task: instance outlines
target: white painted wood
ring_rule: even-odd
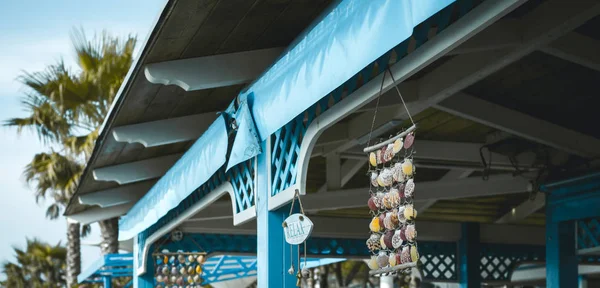
[[[514,177],[511,175],[496,175],[485,181],[480,178],[470,178],[447,181],[440,181],[422,182],[416,183],[415,205],[422,205],[419,203],[431,200],[452,199],[456,199],[472,197],[500,195],[526,192],[531,190],[531,184],[526,180],[520,177]],[[368,199],[369,187],[362,188],[345,189],[334,191],[328,191],[321,193],[317,193],[306,195],[302,199],[305,210],[312,212],[350,208],[365,207]]]
[[[463,179],[468,177],[475,170],[471,169],[451,169],[438,181],[450,181],[458,179]],[[431,199],[423,202],[415,203],[415,207],[419,213],[422,213],[430,207],[434,205],[437,201],[436,199]]]
[[[524,0],[508,0],[506,1],[486,1],[479,5],[466,15],[416,50],[400,60],[389,68],[397,79],[396,83],[392,83],[389,76],[383,84],[384,92],[413,75],[485,28],[525,2]],[[377,97],[380,90],[383,75],[379,75],[348,96],[328,110],[324,112],[311,123],[304,136],[298,157],[297,174],[298,183],[301,192],[305,190],[308,165],[312,151],[318,138],[325,130]],[[294,194],[288,191],[287,195],[281,193],[269,199],[269,210],[280,207],[291,200]],[[369,116],[368,120],[373,119]]]
[[[132,202],[128,202],[120,205],[112,206],[106,208],[94,207],[87,209],[79,213],[75,213],[67,216],[66,217],[71,220],[82,224],[83,225],[89,224],[108,219],[121,216],[127,213],[131,207],[136,203]]]
[[[495,50],[484,52],[459,55],[446,62],[418,80],[418,101],[406,98],[409,109],[413,115],[417,114],[495,72],[518,60],[541,47],[545,46],[598,14],[600,7],[598,3],[591,1],[579,2],[575,5],[571,5],[567,2],[560,0],[551,0],[543,3],[532,12],[524,17],[520,23],[520,32],[523,40],[518,47]],[[368,133],[373,114],[366,112],[354,118],[348,124],[351,139],[347,144],[332,152],[340,152],[359,144],[353,136]],[[378,118],[383,117],[382,121],[389,119],[406,119],[406,113],[399,107],[390,106],[378,113]],[[395,76],[400,78],[399,82],[404,80],[402,73],[393,72]],[[435,38],[444,34],[445,30]]]
[[[450,55],[456,55],[481,52],[515,47],[521,45],[522,41],[520,33],[521,28],[519,19],[504,19],[495,23],[482,32],[476,35],[455,49],[447,53]]]
[[[183,212],[173,220],[149,236],[143,248],[142,258],[142,266],[137,268],[138,275],[142,275],[146,273],[145,269],[145,261],[147,261],[147,253],[150,246],[160,238],[179,226],[199,212],[207,208],[217,200],[226,194],[229,194],[231,201],[230,211],[236,211],[235,194],[232,186],[230,182],[225,182],[216,188],[204,197]],[[256,217],[256,211],[253,206],[240,213],[234,214],[233,219],[233,223],[229,220],[225,220],[232,226],[236,226],[245,224]],[[130,238],[136,235],[128,235],[123,238]]]
[[[119,142],[132,143],[140,143],[146,148],[175,143],[188,141],[196,139],[201,136],[217,117],[215,112],[200,114],[142,123],[113,128],[112,133],[115,140]]]
[[[521,270],[518,269],[514,271],[511,278],[511,282],[527,282],[539,280],[546,280],[546,268],[542,266],[538,268],[525,269]],[[596,265],[578,265],[578,275],[582,275],[599,274],[600,272],[600,266]]]
[[[526,218],[537,211],[545,206],[546,197],[544,193],[538,193],[535,195],[535,199],[531,200],[528,199],[523,202],[501,217],[495,222],[499,224],[515,222],[522,220]]]
[[[339,154],[334,153],[326,156],[326,181],[327,189],[332,190],[339,189],[342,187],[341,180],[342,175],[341,170],[341,163]]]
[[[436,108],[444,111],[509,133],[517,136],[567,152],[582,156],[595,156],[600,155],[600,140],[530,116],[480,99],[462,92],[451,98],[436,105]]]
[[[455,142],[439,141],[421,140],[417,139],[414,144],[417,152],[413,157],[418,160],[430,160],[452,162],[458,162],[478,167],[482,167],[481,158],[479,152],[484,143]],[[511,170],[515,170],[508,157],[496,153],[492,153],[492,168],[499,170],[505,168]],[[536,159],[534,153],[524,153],[517,158],[520,168],[526,169],[530,167]],[[355,146],[342,155],[342,157],[357,156],[358,159],[367,159],[367,155],[361,151],[360,147]],[[484,150],[484,155],[487,159],[489,156],[487,150]]]
[[[97,205],[104,208],[131,202],[135,203],[152,187],[153,183],[148,181],[129,185],[121,186],[115,188],[97,191],[79,195],[78,199],[80,204],[87,205]]]
[[[113,181],[122,185],[161,177],[163,175],[168,171],[183,154],[184,153],[179,153],[170,155],[133,162],[98,168],[93,170],[93,176],[96,181]]]
[[[575,32],[571,32],[553,42],[540,50],[549,54],[600,72],[600,52],[600,41],[594,39]]]
[[[250,82],[255,79],[276,60],[283,50],[281,47],[258,50],[185,59],[150,64],[146,65],[144,70],[146,78],[149,82],[156,84],[173,85],[177,85],[186,91],[190,91],[236,85]]]

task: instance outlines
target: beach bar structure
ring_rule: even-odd
[[[453,282],[465,287],[527,283],[549,287],[585,287],[600,271],[600,175],[597,171],[600,142],[597,114],[600,73],[600,1],[528,0],[242,0],[169,0],[165,4],[113,104],[75,194],[64,215],[83,224],[119,217],[120,240],[133,240],[133,287],[156,287],[156,253],[174,252],[253,257],[258,287],[296,287],[296,276],[286,272],[299,256],[290,254],[282,226],[297,190],[306,214],[315,225],[305,249],[309,258],[369,259],[371,253],[364,244],[370,233],[368,156],[363,150],[371,138],[385,139],[412,125],[399,97],[400,92],[417,126],[414,161],[417,170],[415,199],[420,257],[418,268],[424,282]]]

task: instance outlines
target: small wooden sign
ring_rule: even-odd
[[[304,215],[297,213],[289,216],[283,223],[284,231],[286,242],[292,245],[298,245],[304,242],[310,235],[312,231],[314,225],[310,219]]]

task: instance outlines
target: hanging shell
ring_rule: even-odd
[[[380,243],[381,249],[386,250],[384,249],[392,248],[387,246],[384,237],[385,239],[385,235],[382,235],[380,238]]]
[[[380,231],[381,229],[379,218],[380,217],[374,217],[370,223],[369,227],[372,232],[376,233]]]
[[[405,211],[405,206],[400,206],[398,209],[398,214],[397,212],[399,222],[402,224],[406,223],[406,218],[404,213]]]
[[[376,207],[380,209],[384,207],[383,204],[384,193],[380,192],[379,192],[375,194],[374,205],[375,203]]]
[[[177,267],[172,267],[171,270],[171,275],[176,275],[178,274],[178,270]]]
[[[192,276],[188,276],[187,279],[187,283],[189,284],[193,284],[194,282],[194,281]]]
[[[183,255],[179,255],[177,258],[179,263],[183,263],[181,264],[185,263],[185,256]]]
[[[411,258],[410,248],[407,246],[406,246],[402,249],[401,254],[401,261],[404,265],[404,263],[408,263],[412,262],[412,256]]]
[[[413,242],[416,238],[417,234],[415,227],[415,225],[411,224],[406,226],[405,234],[407,241]]]
[[[172,284],[173,283],[176,283],[177,281],[177,277],[175,276],[171,276],[170,280]]]
[[[410,179],[406,182],[404,192],[405,193],[405,197],[413,197],[413,195],[415,188],[415,184],[413,179]]]
[[[397,206],[399,206],[401,202],[401,198],[399,192],[397,188],[394,187],[390,189],[390,192],[388,192],[388,196],[390,204],[391,207],[387,207],[389,208],[399,207]]]
[[[376,156],[377,164],[382,164],[383,162],[382,152],[381,150],[377,150],[376,152]]]
[[[371,256],[371,257],[367,262],[368,267],[372,270],[378,269],[379,267],[377,259],[377,256]]]
[[[199,266],[196,266],[195,270],[196,274],[200,274],[202,273],[202,269],[201,265],[197,265]]]
[[[205,256],[203,255],[198,255],[196,259],[197,263],[199,264],[203,264],[205,259]]]
[[[403,227],[398,231],[400,231],[399,235],[401,240],[403,241],[407,241],[405,233],[406,229],[407,228]]]
[[[369,250],[372,251],[380,250],[381,248],[380,239],[380,235],[378,234],[371,234],[371,235],[367,241],[366,243]]]
[[[406,205],[404,211],[404,215],[407,220],[413,220],[417,217],[417,213],[416,209],[414,209],[413,205]]]
[[[391,169],[387,168],[383,169],[379,175],[379,179],[380,178],[382,179],[377,183],[384,184],[381,186],[386,187],[392,185],[393,181],[393,173]]]
[[[397,262],[396,253],[390,253],[389,258],[389,263],[390,267],[393,267],[397,265]]]
[[[166,255],[163,257],[163,263],[166,264],[168,263],[169,259]]]
[[[159,282],[163,282],[164,280],[162,275],[157,275],[156,277],[156,281]]]
[[[379,267],[383,268],[389,265],[389,256],[383,251],[379,253],[377,257],[377,263]]]
[[[369,155],[369,163],[372,165],[370,166],[376,167],[377,165],[377,157],[375,152],[371,152]]]
[[[405,176],[410,177],[413,175],[414,170],[414,166],[411,159],[405,159],[403,163],[402,164],[402,171]]]
[[[376,196],[374,195],[370,197],[368,201],[368,205],[369,209],[373,211],[377,211],[378,209],[377,205],[375,203]]]
[[[389,162],[389,161],[393,160],[393,158],[395,154],[393,151],[393,144],[388,144],[388,145],[385,149],[385,151],[383,157],[385,162]]]
[[[411,246],[410,251],[411,257],[411,261],[413,262],[417,262],[419,259],[419,254],[416,246]]]
[[[415,139],[414,137],[414,133],[409,133],[405,138],[404,143],[404,147],[405,149],[409,149],[413,144]]]
[[[186,271],[185,267],[181,267],[179,270],[179,273],[182,275],[187,275],[187,269]]]
[[[403,243],[403,239],[402,241],[400,234],[401,232],[400,230],[396,230],[392,238],[392,247],[395,249],[397,249],[401,247]]]
[[[193,279],[195,283],[200,283],[202,280],[203,279],[199,276],[201,275],[195,275]]]
[[[400,152],[403,146],[403,139],[401,138],[399,138],[395,140],[393,144],[393,153],[396,154]]]
[[[187,261],[190,262],[194,262],[195,258],[193,255],[189,255],[187,258]]]
[[[162,274],[165,275],[169,275],[169,268],[166,266],[165,265],[162,269]]]
[[[188,266],[187,271],[188,274],[190,275],[194,274],[194,267],[192,266]]]
[[[391,214],[390,218],[392,223],[393,229],[397,228],[399,226],[400,222],[399,222],[397,209],[395,209],[389,214]]]
[[[384,219],[384,228],[389,230],[393,229],[392,226],[391,217],[391,213],[386,213]]]
[[[377,187],[379,186],[377,179],[378,177],[378,173],[376,172],[372,172],[370,177],[371,183],[372,186]]]
[[[398,182],[400,183],[405,181],[404,176],[402,169],[402,164],[400,163],[395,163],[392,169],[393,173],[393,181]]]
[[[393,248],[392,237],[393,239],[394,231],[389,231],[385,233],[382,238],[384,239],[385,246],[389,249]]]

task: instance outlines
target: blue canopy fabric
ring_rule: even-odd
[[[120,236],[122,240],[130,239],[156,222],[169,211],[174,208],[189,195],[208,180],[220,168],[225,164],[228,145],[227,131],[224,116],[220,115],[215,121],[193,145],[166,173],[131,209],[119,222]]]
[[[229,158],[226,170],[227,171],[234,166],[251,158],[261,153],[260,141],[250,110],[246,101],[241,102],[237,111],[233,112],[233,104],[226,112],[234,118],[238,127],[237,131]]]
[[[240,99],[248,101],[261,141],[265,139],[298,115],[385,53],[412,35],[414,27],[453,2],[453,0],[346,0],[340,2],[306,33],[300,36],[295,44],[272,66],[245,91],[240,94]]]

